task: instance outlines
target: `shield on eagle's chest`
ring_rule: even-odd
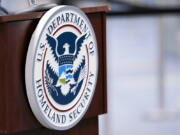
[[[70,82],[70,81],[73,77],[72,72],[73,74],[73,65],[71,64],[67,65],[65,65],[59,66],[59,80],[58,81],[62,84],[66,84]]]

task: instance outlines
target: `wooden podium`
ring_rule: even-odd
[[[106,68],[106,12],[108,9],[107,5],[102,7],[88,8],[81,9],[86,13],[90,20],[94,28],[97,39],[98,46],[99,60],[99,65],[98,78],[96,87],[94,97],[88,111],[83,119],[78,125],[71,129],[67,131],[55,131],[44,128],[36,119],[33,114],[29,105],[26,93],[25,82],[25,64],[28,46],[33,32],[35,29],[38,22],[45,12],[37,12],[15,15],[1,16],[0,19],[0,135],[6,135],[4,134],[13,135],[73,135],[98,135],[98,115],[102,114],[107,113],[107,90],[106,83],[107,85]]]

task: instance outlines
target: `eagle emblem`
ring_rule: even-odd
[[[51,58],[52,59],[47,60],[46,64],[45,75],[45,83],[49,93],[56,102],[63,105],[71,102],[77,95],[80,90],[84,80],[87,74],[86,57],[84,51],[86,51],[86,46],[87,45],[83,44],[86,39],[86,34],[85,34],[78,36],[75,34],[71,32],[65,32],[61,34],[56,38],[55,38],[47,34],[46,37],[49,47],[48,51],[50,52]]]

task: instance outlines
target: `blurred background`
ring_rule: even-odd
[[[75,5],[79,7],[84,7],[104,5],[108,5],[112,7],[112,10],[108,12],[107,21],[107,49],[108,83],[108,114],[99,117],[100,135],[180,135],[180,53],[180,0],[98,0],[100,1],[76,0],[72,1],[68,0],[64,1],[54,0],[12,0],[0,0],[1,7],[0,10],[0,14],[12,14],[34,5],[50,3]],[[19,3],[18,5],[13,3],[15,2]]]

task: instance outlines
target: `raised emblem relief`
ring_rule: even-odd
[[[94,31],[88,19],[84,13],[77,8],[70,6],[60,6],[52,9],[45,14],[40,21],[32,37],[28,51],[27,59],[26,64],[26,81],[27,93],[31,108],[36,117],[40,122],[43,125],[48,128],[59,130],[66,130],[74,126],[82,119],[86,112],[91,102],[95,90],[98,72],[98,53],[96,39]]]

